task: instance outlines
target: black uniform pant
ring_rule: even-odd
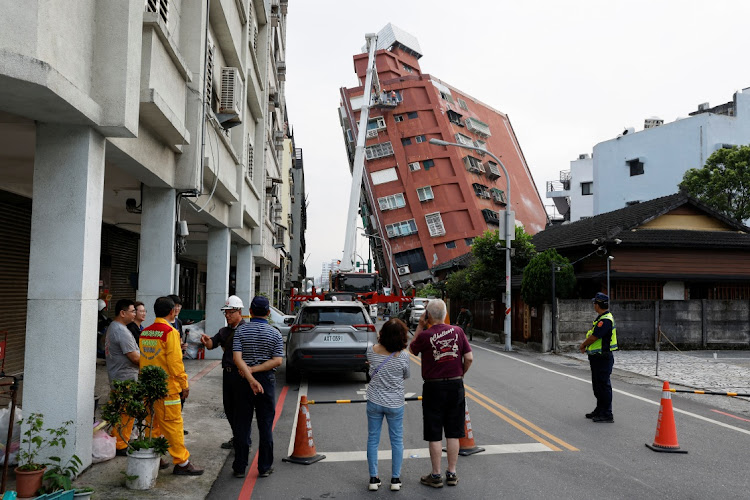
[[[258,471],[262,473],[270,469],[273,463],[273,421],[275,417],[275,374],[271,371],[253,373],[253,377],[263,386],[264,393],[255,395],[252,391],[248,382],[242,378],[236,392],[237,393],[234,422],[230,422],[233,428],[235,457],[233,467],[234,471],[244,471],[248,464],[249,451],[252,421],[255,414],[259,432],[258,463]]]
[[[614,362],[614,355],[610,352],[600,354],[590,355],[588,357],[591,369],[592,377],[592,386],[595,397],[597,401],[595,412],[600,415],[612,416],[612,390],[610,378]]]
[[[240,375],[236,367],[233,366],[228,368],[223,368],[223,379],[222,390],[224,411],[229,422],[232,432],[233,440],[237,442],[237,434],[234,423],[237,417],[237,410],[241,405],[241,397],[239,393],[243,386],[250,386]],[[251,445],[250,435],[248,434],[246,443],[248,450],[247,454]],[[245,462],[247,461],[247,457],[245,457]]]

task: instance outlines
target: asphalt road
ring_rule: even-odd
[[[429,471],[429,458],[422,436],[421,402],[407,402],[404,423],[406,456],[402,471],[403,490],[394,494],[384,486],[376,493],[367,492],[366,425],[365,404],[313,405],[309,406],[317,451],[328,458],[309,466],[280,462],[291,451],[297,400],[301,392],[314,400],[364,399],[365,379],[363,374],[313,376],[299,386],[285,386],[283,366],[277,374],[277,394],[281,411],[275,429],[275,473],[268,478],[257,478],[253,472],[244,480],[231,477],[231,456],[208,498],[306,499],[380,497],[396,494],[404,498],[455,498],[572,499],[605,498],[610,499],[655,498],[664,499],[749,498],[750,492],[746,471],[747,450],[750,443],[750,419],[741,416],[746,408],[715,410],[707,400],[674,399],[679,444],[688,454],[655,453],[643,445],[654,440],[661,390],[655,382],[630,376],[613,379],[615,424],[595,424],[582,416],[595,406],[590,384],[588,366],[567,358],[519,352],[505,353],[482,342],[474,342],[475,361],[465,380],[468,403],[476,443],[487,451],[458,460],[459,485],[436,490],[419,484],[419,477]],[[412,361],[412,377],[407,383],[407,395],[421,395],[420,367],[416,358]],[[380,458],[380,478],[390,478],[390,458]],[[384,425],[380,449],[389,457],[390,449]],[[746,401],[736,400],[737,405],[749,405]]]

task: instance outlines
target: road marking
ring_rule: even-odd
[[[506,408],[477,390],[465,384],[463,388],[473,393],[466,396],[473,400],[492,413],[541,444],[553,451],[562,451],[562,450],[532,431],[532,429],[552,440],[571,451],[579,451],[578,449],[537,426],[519,415]],[[418,357],[410,353],[415,363],[421,366],[421,362]],[[488,405],[493,405],[508,414],[506,415]],[[511,417],[515,418],[518,422],[511,419]],[[480,399],[479,398],[486,400],[486,403]],[[524,423],[527,427],[520,424]]]
[[[590,380],[571,375],[561,372],[506,354],[484,347],[476,345],[475,348],[484,350],[495,355],[505,357],[511,360],[521,363],[558,375],[582,382],[591,385]],[[673,408],[674,412],[683,414],[709,423],[745,434],[750,435],[750,431],[724,423],[719,421],[677,408]],[[643,397],[618,389],[612,388],[613,392],[656,406],[660,405],[660,401],[653,401]]]
[[[555,451],[541,443],[520,443],[518,444],[488,445],[482,445],[485,450],[482,455],[542,452]],[[367,456],[366,451],[334,452],[329,452],[318,452],[326,455],[325,462],[338,462],[367,461]],[[418,449],[404,449],[404,459],[422,458],[429,459],[430,457],[428,448],[422,448]],[[391,460],[391,454],[390,450],[378,450],[378,460]]]
[[[714,409],[710,410],[713,412],[714,412],[733,418],[743,421],[748,422],[750,422],[750,420],[727,413]]]

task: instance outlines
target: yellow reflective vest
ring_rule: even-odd
[[[611,320],[612,325],[612,329],[609,348],[609,351],[614,351],[618,349],[616,333],[615,321],[611,313],[609,311],[596,318],[593,322],[592,328],[587,332],[586,336],[587,340],[593,333],[599,322],[605,319]],[[587,354],[598,354],[602,353],[602,339],[598,337],[596,341],[586,347]]]

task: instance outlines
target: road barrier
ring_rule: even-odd
[[[669,391],[675,393],[689,393],[696,394],[717,395],[733,397],[750,397],[750,393],[745,393],[723,392],[710,391],[698,390],[681,390],[670,388]]]
[[[323,404],[344,404],[361,403],[365,403],[368,401],[365,399],[361,400],[323,400],[319,401],[313,400],[308,400],[307,403],[308,405]],[[415,397],[408,397],[403,400],[407,401],[421,401],[423,396],[417,396]]]

